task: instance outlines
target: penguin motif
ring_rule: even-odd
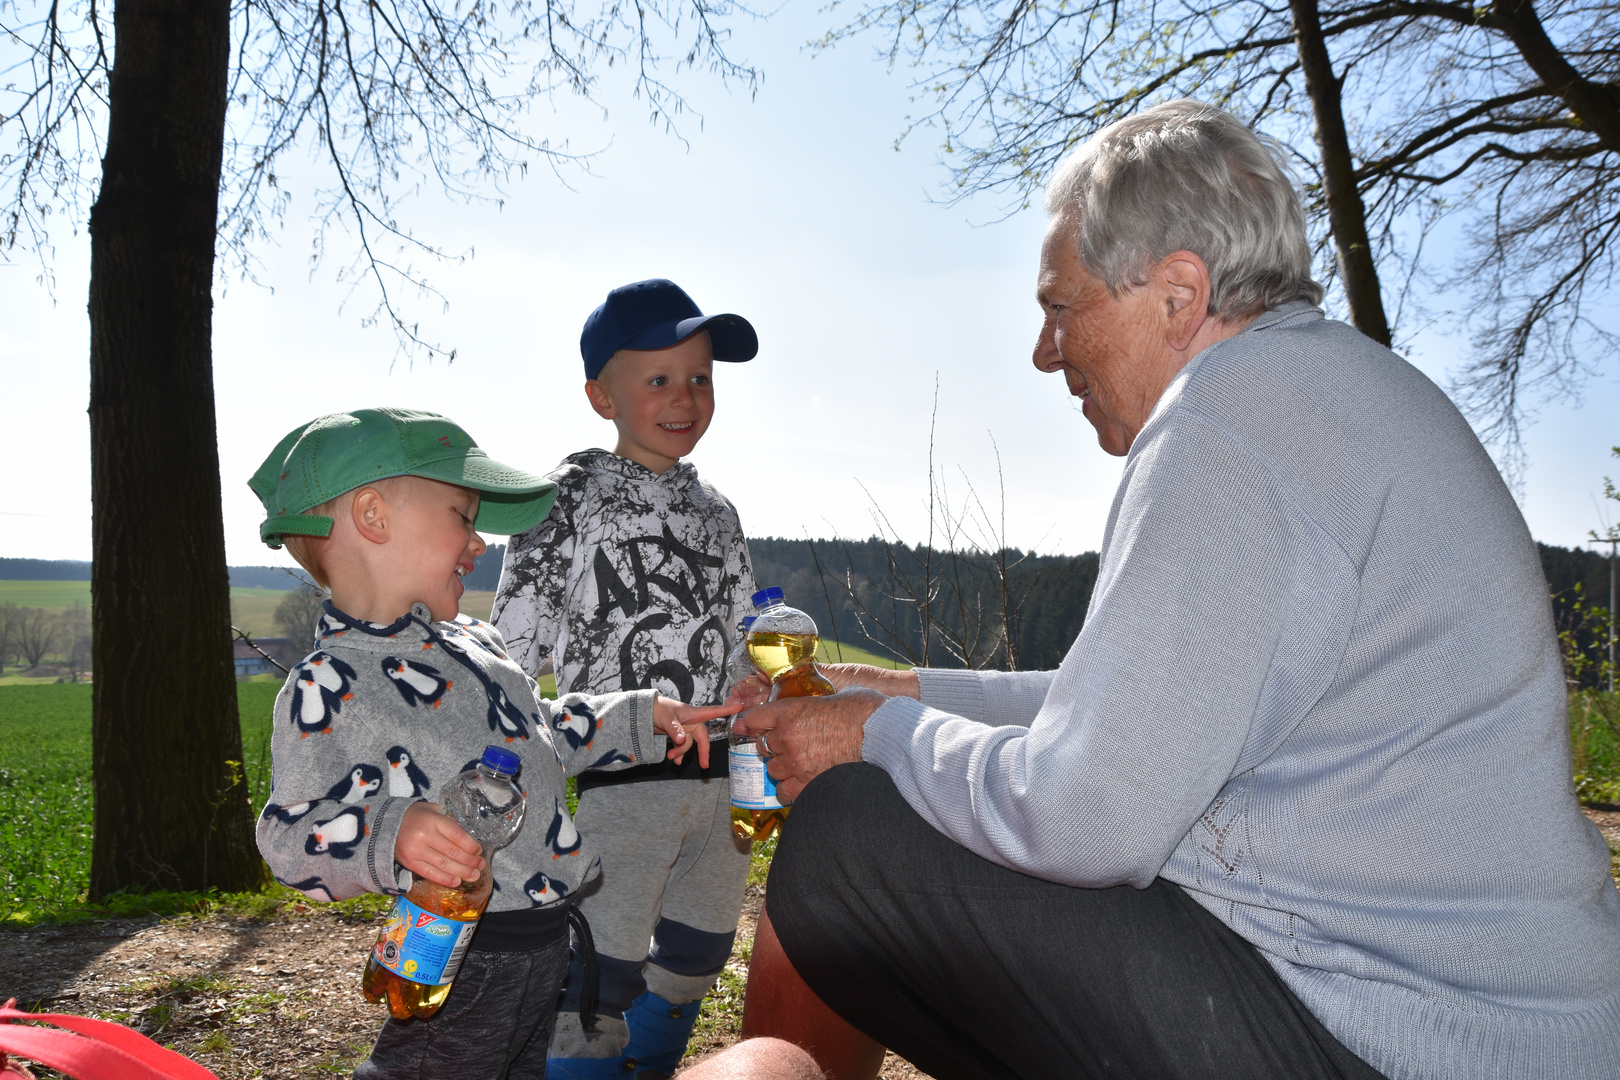
[[[525,892],[534,904],[541,906],[552,904],[566,897],[569,890],[560,882],[553,881],[544,872],[536,872],[525,884]]]
[[[354,697],[350,689],[355,673],[352,667],[326,652],[317,651],[298,664],[293,671],[292,715],[303,739],[314,733],[330,733],[332,721],[346,702]]]
[[[317,640],[323,640],[328,637],[340,636],[349,630],[351,625],[336,617],[330,610],[324,610],[316,625]]]
[[[529,736],[527,719],[538,721],[538,717],[528,717],[513,703],[499,684],[492,681],[488,683],[489,708],[488,721],[491,730],[500,732],[509,743],[518,738],[527,740]]]
[[[266,805],[261,815],[261,819],[268,819],[272,817],[284,824],[294,824],[310,812],[314,805],[310,801],[284,807],[271,803]]]
[[[351,806],[339,812],[335,817],[315,824],[306,840],[305,849],[307,854],[327,854],[336,859],[346,859],[352,856],[365,837],[369,835],[369,826],[365,823],[366,807]]]
[[[278,882],[287,887],[297,890],[314,899],[330,902],[335,899],[332,893],[319,876],[314,876],[295,882],[277,878]],[[325,896],[315,896],[316,891]]]
[[[587,769],[601,769],[619,763],[631,763],[635,759],[617,750],[610,750],[596,761],[587,766]]]
[[[559,709],[553,716],[552,725],[564,737],[571,750],[578,750],[581,746],[589,747],[601,722],[589,705],[583,702],[573,702]]]
[[[488,641],[468,632],[470,628],[485,626],[489,623],[459,612],[454,622],[457,632],[457,636],[469,638],[481,648],[502,660],[509,660],[509,655]]]
[[[438,708],[445,693],[454,685],[451,681],[441,677],[437,669],[426,664],[414,663],[389,656],[382,660],[382,670],[399,690],[407,705],[414,706],[419,703]]]
[[[431,787],[430,780],[420,767],[416,765],[408,751],[403,746],[393,746],[385,754],[390,764],[387,793],[390,798],[411,798],[424,796]]]
[[[554,859],[577,854],[582,843],[580,834],[563,804],[554,798],[555,815],[545,839],[552,849]]]
[[[332,787],[325,797],[349,804],[356,803],[378,791],[382,785],[383,775],[381,770],[375,766],[364,763],[354,765],[347,777]]]

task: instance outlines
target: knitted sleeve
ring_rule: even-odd
[[[1055,673],[1050,671],[1029,672],[947,669],[918,669],[921,702],[933,708],[994,726],[1007,724],[1028,727],[1043,705]]]
[[[1184,412],[1134,448],[1118,493],[1091,612],[1028,727],[992,726],[897,697],[884,704],[866,723],[863,757],[888,771],[909,803],[937,829],[989,860],[1049,880],[1089,887],[1148,885],[1224,785],[1285,737],[1329,684],[1347,642],[1355,605],[1357,573],[1347,556],[1295,502],[1268,467],[1207,419]],[[983,718],[999,712],[994,701],[982,705]]]
[[[395,843],[405,811],[419,799],[388,796],[384,785],[390,769],[389,746],[378,726],[361,720],[364,705],[356,699],[356,672],[339,656],[318,650],[294,668],[275,703],[272,742],[274,769],[272,792],[255,828],[258,848],[278,881],[318,901],[344,900],[367,892],[402,893],[394,859]]]
[[[587,770],[615,770],[659,761],[667,750],[667,739],[653,727],[653,712],[657,691],[645,690],[595,695],[572,693],[563,695],[554,701],[539,700],[538,705],[552,732],[552,738],[566,775],[572,776]]]

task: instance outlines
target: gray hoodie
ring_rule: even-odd
[[[668,741],[653,728],[654,691],[540,698],[535,682],[508,659],[503,641],[492,626],[462,615],[454,623],[432,622],[424,604],[387,626],[354,619],[327,603],[318,626],[317,649],[293,669],[275,703],[272,792],[257,825],[257,845],[279,881],[317,900],[345,899],[367,891],[394,894],[408,890],[412,876],[394,862],[395,843],[405,810],[418,799],[439,800],[440,789],[475,764],[487,744],[501,745],[524,760],[516,779],[527,795],[526,821],[515,839],[492,858],[494,890],[490,912],[557,905],[600,872],[597,852],[576,830],[566,807],[564,777],[589,769],[614,769],[661,760]]]
[[[690,704],[716,704],[724,700],[726,656],[737,641],[755,584],[746,542],[734,506],[716,488],[700,479],[691,463],[683,460],[662,474],[604,450],[592,449],[570,455],[547,478],[559,484],[556,501],[544,522],[510,541],[491,617],[510,643],[513,659],[528,672],[537,673],[548,658],[554,660],[558,691],[598,692],[653,687]]]

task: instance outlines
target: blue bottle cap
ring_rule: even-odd
[[[517,772],[521,764],[521,758],[517,754],[498,746],[487,745],[480,763],[494,771],[508,775],[512,775]]]
[[[778,587],[769,587],[753,593],[752,602],[756,608],[768,607],[772,602],[781,602],[784,598],[783,590]]]

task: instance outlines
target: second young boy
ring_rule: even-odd
[[[532,674],[552,660],[559,694],[658,688],[690,704],[721,703],[726,660],[755,587],[745,540],[734,506],[685,461],[705,432],[714,412],[713,361],[749,361],[759,346],[750,323],[735,315],[706,316],[674,282],[655,278],[614,289],[587,320],[581,339],[590,404],[617,428],[616,449],[576,452],[548,476],[560,490],[547,520],[510,542],[492,615],[514,659]],[[577,821],[603,852],[601,885],[578,899],[593,931],[600,968],[600,1032],[586,1032],[567,1013],[582,976],[576,961],[548,1057],[549,1079],[672,1074],[685,1048],[702,1001],[730,955],[749,866],[749,844],[731,834],[725,743],[718,744],[705,770],[689,754],[682,765],[655,764],[580,776]]]

